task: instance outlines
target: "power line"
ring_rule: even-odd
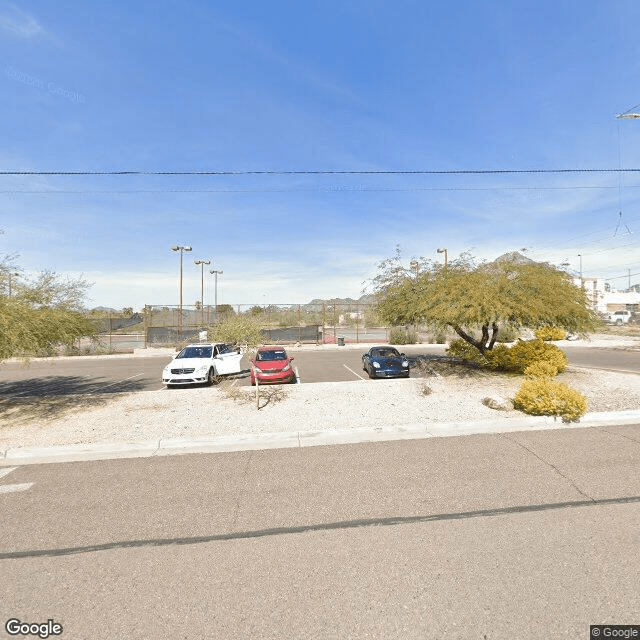
[[[52,171],[0,171],[0,175],[13,176],[121,176],[176,175],[227,176],[250,175],[467,175],[546,174],[591,173],[640,173],[640,168],[570,168],[568,169],[484,169],[472,170],[459,169],[447,170],[246,170],[198,171],[194,170],[184,171],[152,171],[134,170],[112,171],[68,171],[64,170]]]
[[[503,186],[481,187],[417,187],[391,188],[332,186],[312,188],[284,188],[262,189],[208,189],[190,188],[168,189],[97,190],[67,189],[12,189],[0,190],[1,194],[73,194],[90,195],[123,194],[166,193],[326,193],[389,192],[426,192],[435,191],[458,192],[472,191],[474,192],[493,191],[556,191],[586,189],[618,189],[614,186],[595,186],[577,185],[568,187],[533,187],[521,186],[511,187]],[[633,187],[640,188],[640,185],[629,185]]]

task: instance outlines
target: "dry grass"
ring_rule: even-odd
[[[223,392],[225,397],[239,404],[256,404],[256,396],[255,389],[246,390],[237,386],[234,381],[229,384],[221,384],[220,388]],[[263,385],[259,387],[259,399],[257,405],[257,409],[259,410],[270,404],[281,402],[287,399],[288,395],[284,388],[280,385],[269,386]]]

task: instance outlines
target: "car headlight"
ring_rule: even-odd
[[[409,362],[407,361],[403,361],[402,364],[403,367],[407,367],[409,366]]]
[[[201,365],[196,371],[196,373],[203,373],[208,370],[208,365]]]
[[[380,366],[381,366],[379,362],[374,361],[372,364],[373,364],[374,368],[380,368]]]
[[[291,365],[289,364],[288,364],[281,370],[284,372],[289,371],[291,369]]]

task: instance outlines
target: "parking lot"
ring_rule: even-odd
[[[59,359],[55,361],[32,360],[28,366],[18,363],[4,363],[0,369],[0,393],[5,397],[112,393],[162,389],[161,374],[163,367],[171,360],[167,355],[150,357],[116,357]],[[301,383],[352,381],[369,378],[362,368],[362,354],[368,349],[363,348],[324,351],[290,350],[294,358],[293,362]],[[415,345],[405,350],[411,362],[418,354],[435,358],[443,357],[445,345]],[[246,357],[242,359],[243,373],[235,377],[239,386],[249,385],[249,362]]]
[[[162,369],[170,360],[170,354],[150,357],[117,356],[97,357],[82,357],[53,360],[32,360],[28,366],[15,362],[3,363],[0,369],[0,395],[5,398],[55,396],[77,394],[108,394],[163,389],[161,378]],[[298,372],[300,383],[336,382],[369,379],[362,369],[362,355],[370,345],[360,345],[356,347],[335,348],[324,351],[304,348],[288,350],[295,357],[293,363]],[[623,371],[640,372],[640,352],[586,347],[566,347],[565,351],[572,365],[584,366]],[[401,346],[398,350],[405,352],[413,366],[417,357],[429,359],[441,359],[445,357],[445,345],[422,344]],[[249,363],[246,357],[242,360],[243,372],[236,377],[238,386],[249,386]],[[412,370],[411,377],[420,376],[418,371]]]

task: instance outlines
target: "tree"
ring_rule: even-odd
[[[50,271],[43,271],[32,279],[20,278],[18,282],[13,281],[11,295],[2,287],[0,297],[0,361],[16,355],[25,356],[34,355],[43,350],[47,350],[57,345],[71,344],[80,337],[96,335],[95,325],[82,311],[82,302],[89,284],[82,278],[75,279],[60,276]],[[5,256],[0,262],[0,280],[4,281],[15,267],[14,256]]]
[[[216,309],[218,314],[233,314],[234,312],[232,305],[228,304],[219,304]]]
[[[264,337],[261,330],[261,324],[257,319],[249,315],[243,314],[241,315],[230,315],[224,316],[220,322],[207,329],[208,333],[208,339],[214,342],[219,342],[237,344],[242,347],[245,351],[251,351],[264,342]]]
[[[598,317],[589,307],[584,290],[574,285],[567,274],[550,265],[529,261],[522,263],[507,261],[476,265],[468,254],[462,254],[459,259],[449,262],[448,267],[436,263],[415,278],[405,277],[379,290],[378,311],[385,320],[393,324],[408,324],[416,322],[427,322],[439,329],[450,327],[464,340],[483,353],[494,348],[501,324],[519,329],[524,327],[534,329],[545,326],[558,326],[572,333],[583,333],[594,330],[598,324]]]

